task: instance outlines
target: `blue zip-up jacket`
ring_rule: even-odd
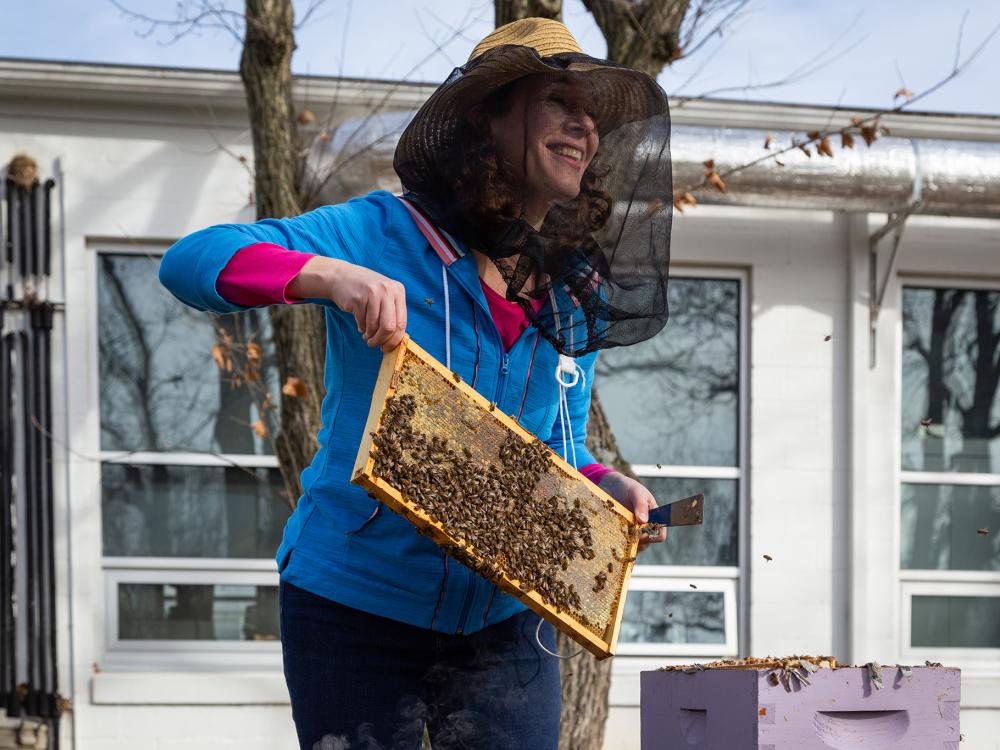
[[[521,612],[526,607],[448,556],[404,518],[379,505],[349,479],[367,417],[382,353],[365,345],[353,318],[327,300],[312,300],[326,306],[326,363],[319,450],[300,478],[304,493],[287,523],[276,558],[282,579],[316,594],[360,610],[445,633],[471,633]],[[199,310],[230,314],[246,308],[225,301],[216,290],[217,277],[240,248],[263,241],[298,251],[316,253],[367,267],[405,285],[409,336],[443,363],[447,351],[442,263],[397,197],[379,190],[341,205],[325,206],[294,218],[212,226],[181,239],[164,254],[159,273],[160,282],[184,303]],[[534,327],[528,327],[507,354],[489,312],[472,253],[467,252],[446,268],[450,307],[451,367],[465,380],[560,454],[574,446],[578,467],[596,462],[584,444],[595,353],[576,359],[585,376],[567,393],[573,446],[564,446],[558,418],[557,351]]]

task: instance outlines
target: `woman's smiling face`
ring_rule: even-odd
[[[598,148],[599,140],[589,97],[583,87],[565,75],[549,76],[540,75],[527,77],[516,82],[507,101],[507,110],[492,120],[493,134],[501,155],[518,173],[524,181],[523,218],[538,229],[551,205],[573,200],[579,193],[583,176]]]

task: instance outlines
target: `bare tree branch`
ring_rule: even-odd
[[[711,39],[715,37],[722,37],[726,29],[731,27],[737,20],[745,15],[749,0],[741,2],[735,2],[730,10],[724,14],[718,23],[707,32],[703,34],[698,41],[693,41],[700,22],[706,20],[712,15],[711,11],[704,13],[689,26],[681,41],[681,55],[677,60],[691,57],[695,54]],[[699,12],[696,8],[695,15]]]
[[[811,132],[801,141],[793,137],[791,145],[777,150],[769,150],[762,156],[718,173],[710,166],[702,179],[675,190],[675,205],[687,194],[692,194],[710,185],[719,188],[720,177],[723,185],[725,178],[770,160],[774,160],[787,153],[796,149],[804,149],[811,145],[822,143],[831,136],[842,135],[852,136],[859,133],[864,137],[873,141],[883,133],[879,132],[881,117],[900,112],[938,90],[956,77],[968,67],[1000,31],[1000,23],[990,30],[975,50],[950,71],[947,75],[922,92],[902,101],[897,105],[879,110],[865,118],[855,117],[850,124],[838,129],[827,129]]]
[[[441,41],[433,43],[433,49],[412,66],[403,78],[387,88],[381,97],[370,107],[354,132],[350,134],[341,146],[333,164],[327,172],[312,179],[312,184],[302,184],[300,189],[302,205],[307,206],[312,204],[335,176],[343,170],[345,166],[367,153],[377,145],[399,134],[394,132],[384,134],[372,142],[352,151],[348,150],[375,118],[384,112],[387,104],[400,87],[406,84],[421,67],[436,56],[443,53],[443,49],[456,39],[462,37],[478,18],[474,16],[474,9],[471,5],[457,27],[447,26],[451,33]],[[325,119],[327,123],[332,123],[335,117],[337,101],[332,101]],[[313,136],[314,140],[324,132],[330,134],[328,128]],[[308,143],[304,149],[310,148]]]
[[[308,24],[316,10],[324,4],[327,0],[310,0],[310,3],[303,15],[292,27],[296,31]],[[347,17],[350,18],[350,8],[351,4],[349,0],[348,4]],[[349,24],[345,22],[345,36],[346,30]],[[342,43],[342,50],[344,48]]]
[[[789,85],[807,78],[843,57],[862,43],[868,36],[863,35],[841,50],[836,50],[837,46],[858,23],[861,17],[860,12],[844,30],[829,44],[782,78],[760,84],[741,86],[730,86],[717,88],[702,92],[697,95],[680,97],[673,106],[677,108],[694,99],[699,99],[737,91],[744,92],[765,90]],[[682,91],[691,80],[690,78],[677,91]]]
[[[168,40],[159,43],[165,45],[172,44],[199,29],[221,29],[231,34],[238,43],[243,43],[245,19],[242,13],[227,8],[225,2],[214,3],[209,0],[200,0],[194,3],[183,0],[177,3],[177,15],[173,18],[157,18],[132,10],[117,0],[107,0],[125,16],[146,25],[146,30],[135,32],[142,38],[148,38],[161,29],[167,29],[172,35]]]

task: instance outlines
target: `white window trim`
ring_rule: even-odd
[[[748,272],[736,268],[674,267],[671,274],[681,278],[736,280],[739,284],[739,358],[737,466],[634,466],[637,475],[652,477],[731,479],[738,480],[739,565],[734,567],[636,565],[632,585],[633,590],[690,591],[688,583],[695,583],[700,591],[724,593],[726,643],[722,644],[619,644],[621,655],[688,657],[733,656],[745,650],[749,642],[748,573],[749,550],[747,465],[750,293]],[[106,608],[106,657],[104,667],[130,669],[183,664],[194,669],[244,667],[251,652],[277,653],[279,646],[272,642],[164,641],[120,641],[117,637],[117,585],[122,582],[167,583],[238,583],[249,585],[278,585],[273,559],[138,558],[104,557]],[[197,466],[243,466],[247,468],[278,468],[276,456],[181,452],[177,453],[101,451],[96,455],[102,463]],[[155,243],[135,244],[90,242],[94,308],[91,350],[93,403],[98,403],[99,387],[97,330],[98,282],[97,262],[99,254],[161,256],[168,245]]]
[[[938,583],[954,582],[961,583],[1000,583],[1000,571],[980,571],[946,570],[904,569],[900,571],[900,581],[918,581]],[[1000,596],[1000,588],[995,591]]]
[[[658,578],[672,578],[684,581],[698,579],[716,579],[739,580],[740,570],[737,566],[683,566],[661,565],[636,565],[633,570],[633,578],[653,577]]]
[[[738,582],[734,579],[710,578],[699,579],[688,576],[683,579],[642,577],[633,578],[630,585],[630,592],[723,593],[725,642],[718,644],[694,643],[689,644],[637,643],[618,642],[617,653],[622,656],[643,656],[658,655],[711,657],[734,656],[737,651],[737,610],[736,606]],[[690,587],[697,586],[696,590]]]
[[[1000,473],[987,474],[983,473],[949,472],[932,472],[904,470],[900,473],[902,484],[929,484],[979,486],[1000,486]]]
[[[280,644],[275,641],[120,640],[117,633],[118,619],[117,587],[122,582],[177,584],[183,583],[254,585],[278,586],[278,576],[272,558],[209,558],[115,557],[103,556],[102,561],[105,606],[103,615],[105,640],[100,663],[102,669],[126,671],[159,670],[236,670],[259,669],[270,672],[281,669]],[[99,336],[99,257],[104,254],[161,257],[171,243],[152,241],[137,243],[91,239],[87,243],[87,268],[91,293],[89,351],[91,403],[100,403]],[[93,454],[98,464],[162,465],[277,469],[277,456],[256,454],[228,454],[189,452],[121,451],[98,450]],[[89,444],[100,445],[100,416],[92,421],[94,432]],[[97,503],[101,502],[101,489],[98,481]]]
[[[278,468],[278,460],[276,456],[263,454],[230,454],[187,452],[117,451],[102,451],[95,454],[102,464],[157,465],[257,468]]]
[[[1000,678],[1000,649],[978,648],[911,648],[912,596],[924,594],[946,596],[1000,595],[997,585],[1000,580],[1000,572],[904,569],[900,566],[902,538],[902,488],[904,484],[943,484],[975,486],[1000,486],[1000,475],[962,472],[933,472],[906,470],[901,469],[902,441],[899,426],[902,414],[902,363],[903,327],[902,296],[907,287],[929,289],[960,289],[1000,291],[1000,282],[989,278],[914,274],[901,271],[896,277],[898,310],[894,316],[895,354],[896,358],[893,382],[896,395],[893,413],[896,466],[894,521],[894,554],[897,590],[899,599],[897,632],[900,636],[899,652],[902,660],[918,663],[922,661],[940,662],[961,667],[965,673]]]
[[[141,657],[152,652],[175,654],[180,653],[202,652],[215,653],[237,652],[276,653],[281,651],[279,641],[234,641],[133,639],[123,640],[118,637],[118,584],[131,583],[180,585],[187,584],[216,585],[278,586],[278,572],[223,570],[206,571],[185,569],[165,570],[121,569],[106,571],[106,598],[105,602],[106,622],[105,633],[108,652],[134,652]]]
[[[716,479],[741,479],[740,467],[712,466],[693,466],[689,465],[677,466],[635,464],[631,467],[637,476],[656,478],[693,478]]]
[[[276,561],[271,558],[214,558],[192,557],[146,557],[104,556],[101,562],[103,570],[171,570],[175,571],[188,570],[211,571],[253,572],[276,572]]]
[[[632,468],[638,478],[695,478],[736,480],[739,530],[738,566],[670,566],[642,564],[640,556],[633,570],[631,590],[689,590],[688,583],[699,581],[721,582],[730,587],[733,595],[724,599],[726,638],[725,648],[700,644],[619,644],[618,653],[624,656],[656,656],[697,657],[734,656],[749,651],[749,499],[747,473],[748,460],[750,280],[748,271],[742,269],[693,266],[671,266],[671,277],[676,278],[737,281],[739,290],[737,452],[737,466],[715,466],[634,464]],[[644,581],[667,581],[682,588],[644,588]]]
[[[901,584],[901,605],[903,638],[901,650],[904,659],[917,663],[927,660],[948,664],[957,663],[975,664],[979,667],[985,666],[985,661],[1000,665],[1000,648],[959,648],[939,647],[917,648],[911,646],[912,628],[912,597],[921,595],[956,597],[985,597],[1000,598],[1000,590],[994,582],[918,581],[906,581]]]

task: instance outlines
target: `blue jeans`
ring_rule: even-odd
[[[540,618],[528,610],[471,635],[442,634],[349,608],[282,581],[280,585],[280,624],[285,676],[301,750],[420,750],[425,722],[435,750],[556,750],[558,743],[560,703],[558,660],[540,650],[534,636]],[[555,651],[555,634],[551,624],[543,623],[540,636],[547,649]]]

